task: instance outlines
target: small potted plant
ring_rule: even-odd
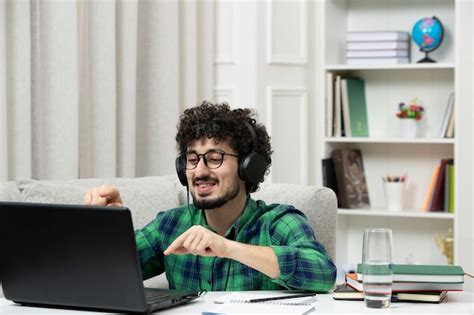
[[[409,137],[413,138],[417,136],[417,123],[422,117],[424,113],[424,109],[419,99],[414,97],[407,106],[404,102],[399,103],[399,110],[396,115],[401,119],[401,127],[402,133],[405,137]]]

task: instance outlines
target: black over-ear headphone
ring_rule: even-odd
[[[253,144],[252,151],[248,154],[239,158],[238,174],[241,179],[248,184],[252,185],[256,185],[262,180],[267,168],[267,163],[263,155],[258,152],[258,139],[254,128],[248,121],[244,121],[251,135]],[[184,155],[181,155],[176,158],[175,163],[177,173],[180,183],[184,186],[188,186],[188,183],[186,175],[186,161]]]

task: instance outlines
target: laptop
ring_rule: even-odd
[[[195,299],[199,296],[199,292],[186,292],[164,289],[144,289],[142,275],[134,235],[130,210],[124,207],[108,207],[7,202],[0,202],[0,246],[2,255],[0,261],[0,278],[6,299],[24,305],[141,313],[146,313],[183,304]]]

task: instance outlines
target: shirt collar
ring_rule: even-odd
[[[229,228],[225,233],[225,237],[229,239],[236,239],[235,234],[241,231],[242,227],[244,227],[248,221],[252,218],[255,213],[258,206],[256,201],[249,197],[242,214]],[[213,231],[213,230],[208,224],[204,214],[204,210],[198,209],[193,205],[191,205],[194,213],[192,220],[193,224],[197,224],[201,225],[206,228]]]

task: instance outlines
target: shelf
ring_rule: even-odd
[[[411,218],[416,218],[439,219],[447,219],[451,220],[454,218],[454,214],[450,213],[438,212],[423,212],[419,210],[403,211],[389,211],[382,209],[338,209],[338,215],[368,216],[388,217]]]
[[[455,70],[455,63],[425,63],[421,64],[417,63],[411,63],[409,64],[396,64],[390,65],[378,64],[358,65],[338,64],[326,65],[326,71],[334,71],[357,70]]]
[[[319,160],[330,157],[333,151],[341,148],[358,149],[362,152],[365,178],[371,206],[361,209],[338,208],[338,243],[336,254],[338,263],[357,263],[362,245],[361,231],[369,227],[376,226],[390,228],[397,237],[394,260],[425,264],[445,264],[446,260],[435,239],[437,235],[444,236],[450,228],[455,231],[454,242],[455,263],[471,264],[472,250],[471,239],[463,237],[469,234],[471,227],[469,198],[473,186],[469,176],[472,172],[472,147],[466,143],[472,143],[473,127],[469,119],[472,112],[470,102],[474,90],[470,84],[473,68],[461,66],[473,59],[468,48],[472,46],[474,29],[474,23],[467,12],[474,12],[474,2],[459,0],[428,1],[424,0],[402,1],[394,0],[322,0],[326,6],[318,13],[322,19],[316,21],[321,38],[318,43],[324,54],[316,54],[317,83],[325,88],[321,89],[317,99],[317,107],[319,131],[317,137]],[[354,31],[371,31],[401,30],[410,32],[419,17],[434,15],[440,19],[446,32],[439,50],[429,54],[437,63],[423,64],[415,63],[424,56],[410,36],[409,53],[412,63],[400,64],[346,64],[347,33]],[[365,100],[369,137],[326,137],[326,132],[332,125],[335,119],[335,100],[341,95],[336,95],[336,84],[330,85],[338,76],[359,78],[365,81]],[[435,169],[444,158],[454,158],[457,166],[453,169],[454,185],[453,194],[455,213],[422,211]],[[403,130],[394,114],[401,102],[409,103],[415,95],[427,109],[426,115],[420,123],[418,135],[424,138],[403,138]],[[403,201],[404,211],[389,211],[383,206],[388,202],[381,178],[388,174],[407,174],[409,179]],[[456,97],[455,114],[456,138],[438,138],[440,128],[443,124],[449,95],[454,92]]]
[[[328,143],[364,143],[397,144],[454,144],[456,139],[450,138],[412,138],[414,139],[406,138],[373,138],[361,137],[359,138],[355,137],[327,137],[323,140]]]

